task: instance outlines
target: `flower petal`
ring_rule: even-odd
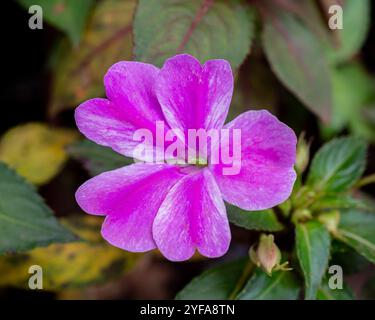
[[[101,145],[108,146],[120,153],[127,156],[133,156],[133,149],[140,143],[133,140],[133,134],[137,127],[127,121],[125,116],[119,107],[107,99],[95,98],[82,103],[75,111],[75,120],[80,131],[82,133],[89,139]]]
[[[155,82],[159,69],[151,65],[137,62],[120,62],[113,65],[108,71],[104,79],[107,95],[109,99],[92,99],[83,103],[76,109],[75,116],[76,122],[79,129],[85,136],[99,144],[110,147],[121,154],[132,157],[134,149],[140,142],[133,139],[134,132],[138,129],[149,129],[154,135],[156,121],[165,121],[164,117],[154,91]]]
[[[154,126],[155,121],[160,120],[164,120],[163,114],[155,93],[155,85],[158,73],[161,71],[153,65],[139,62],[125,61],[121,61],[111,66],[104,78],[104,83],[107,97],[118,106],[133,124],[139,128],[144,128],[146,123],[150,123]]]
[[[113,245],[129,251],[142,252],[155,248],[155,244],[152,236],[152,224],[155,216],[161,204],[171,187],[183,176],[177,167],[166,165],[142,164],[134,164],[119,169],[103,173],[89,180],[80,187],[76,193],[76,199],[81,208],[88,213],[96,215],[107,215],[102,228],[102,234],[105,239]]]
[[[159,74],[156,89],[157,96],[165,116],[170,127],[174,129],[179,129],[185,132],[189,129],[219,129],[223,126],[228,112],[233,90],[233,77],[230,65],[226,60],[209,60],[202,66],[198,60],[187,54],[181,54],[168,59],[165,63]]]
[[[235,129],[241,129],[241,164],[240,173],[233,175],[227,175],[223,174],[224,164],[214,165],[211,167],[224,198],[228,202],[246,210],[261,210],[269,208],[279,204],[286,200],[290,195],[296,178],[296,174],[293,168],[296,156],[296,146],[297,140],[293,130],[281,122],[274,116],[264,109],[260,111],[250,111],[243,113],[225,126],[231,132]],[[233,146],[232,139],[228,146],[223,146],[221,152],[225,152],[228,147],[232,150]]]
[[[224,203],[221,197],[220,191],[212,175],[209,170],[204,169],[197,172],[187,175],[176,184],[169,192],[161,206],[154,221],[153,230],[154,239],[160,251],[169,259],[173,261],[180,261],[189,259],[194,253],[196,248],[203,255],[209,257],[219,257],[226,253],[229,246],[231,235],[225,207]]]

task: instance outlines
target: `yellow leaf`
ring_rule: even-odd
[[[68,129],[51,128],[44,124],[40,123],[29,123],[12,128],[4,134],[0,141],[0,161],[4,162],[17,171],[17,173],[24,177],[30,182],[39,185],[46,183],[58,173],[64,164],[68,157],[65,151],[65,146],[73,142],[78,136],[75,131]]]
[[[62,46],[58,60],[58,64],[53,84],[52,93],[49,110],[50,115],[55,116],[59,111],[69,108],[73,108],[86,99],[97,97],[104,94],[103,78],[109,67],[120,60],[132,60],[132,22],[136,1],[134,0],[107,0],[99,2],[96,6],[86,31],[84,34],[79,47],[69,48]]]
[[[4,256],[0,258],[0,274],[7,276],[0,277],[0,286],[9,285],[21,287],[26,289],[29,277],[28,270],[29,266],[34,265],[38,265],[42,267],[43,271],[43,287],[48,290],[59,290],[67,288],[76,288],[95,283],[99,283],[103,281],[120,275],[131,268],[142,255],[130,253],[114,247],[106,243],[100,236],[100,227],[102,222],[102,218],[93,216],[80,215],[70,217],[61,221],[64,224],[84,240],[80,242],[61,244],[54,244],[44,248],[37,248],[25,254]]]

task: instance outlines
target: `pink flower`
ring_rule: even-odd
[[[233,76],[229,63],[224,60],[211,60],[202,65],[193,56],[182,54],[168,59],[160,70],[149,64],[137,62],[119,62],[111,67],[104,78],[107,99],[95,98],[82,103],[76,110],[75,117],[78,128],[87,138],[127,156],[132,156],[138,142],[133,141],[133,133],[141,127],[155,132],[155,121],[164,121],[165,127],[181,129],[184,133],[188,129],[241,129],[241,171],[234,175],[223,175],[223,163],[198,166],[190,171],[179,165],[147,163],[138,163],[98,175],[82,185],[76,193],[77,202],[86,213],[106,216],[102,228],[102,235],[110,244],[129,251],[142,252],[158,248],[168,260],[179,261],[189,259],[196,250],[206,257],[219,257],[227,252],[231,237],[224,200],[245,210],[260,210],[272,207],[285,201],[290,195],[296,176],[293,166],[295,161],[296,137],[291,129],[265,110],[245,112],[224,126],[233,91]]]

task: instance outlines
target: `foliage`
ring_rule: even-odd
[[[0,160],[12,167],[22,176],[30,182],[37,185],[45,184],[51,180],[61,169],[68,158],[65,147],[76,139],[77,135],[75,131],[67,129],[51,128],[44,124],[40,123],[29,123],[12,128],[4,134],[0,141]]]
[[[121,155],[115,152],[107,147],[100,146],[88,140],[83,140],[77,142],[73,144],[68,147],[68,152],[72,158],[81,161],[86,169],[87,169],[90,175],[94,176],[100,173],[116,169],[132,163],[132,161]]]
[[[45,287],[58,293],[70,287],[81,288],[108,280],[130,270],[140,256],[112,247],[101,239],[99,228],[101,218],[77,214],[74,202],[74,192],[87,173],[91,176],[128,165],[133,161],[109,149],[86,140],[78,140],[79,133],[74,128],[73,109],[87,99],[104,96],[103,78],[109,66],[121,60],[137,60],[160,66],[172,55],[184,52],[192,54],[203,63],[209,59],[226,59],[231,63],[235,76],[235,90],[228,120],[249,109],[266,108],[279,115],[297,132],[307,130],[299,139],[296,165],[297,179],[291,197],[281,205],[263,211],[249,212],[226,203],[234,244],[224,263],[204,261],[204,265],[212,266],[196,277],[177,294],[176,299],[228,299],[251,300],[270,299],[293,300],[299,299],[346,300],[356,298],[346,281],[343,290],[333,290],[329,285],[329,265],[337,264],[343,267],[344,275],[361,272],[370,264],[375,264],[375,211],[374,192],[368,185],[375,182],[373,162],[375,135],[375,83],[373,71],[372,49],[363,49],[365,42],[370,46],[371,0],[342,0],[344,29],[328,29],[329,7],[335,1],[317,0],[99,0],[17,0],[20,10],[26,10],[34,4],[42,6],[46,30],[58,29],[57,35],[48,36],[48,59],[44,62],[52,81],[43,92],[48,99],[43,114],[34,116],[25,123],[6,123],[0,138],[0,271],[0,286],[15,286],[26,289],[27,267],[32,264],[42,264],[45,270]],[[364,296],[374,298],[374,277],[365,285]],[[276,250],[279,255],[265,268],[268,250]],[[199,264],[203,259],[197,255],[190,264]],[[261,246],[262,239],[269,239],[269,246]],[[55,213],[45,204],[42,195],[54,209]]]
[[[310,0],[297,3],[291,0],[271,0],[247,2],[239,0],[223,1],[200,0],[194,1],[144,1],[126,0],[104,0],[94,6],[78,47],[72,47],[65,43],[57,47],[55,62],[56,73],[51,96],[49,112],[54,115],[91,97],[103,95],[102,80],[105,71],[114,61],[131,59],[134,39],[134,58],[161,66],[164,60],[174,54],[181,52],[191,53],[202,61],[214,58],[223,58],[229,60],[243,80],[246,67],[240,68],[255,48],[261,46],[276,77],[310,110],[322,120],[322,133],[327,137],[347,127],[352,131],[371,140],[375,137],[374,120],[365,116],[371,114],[375,101],[373,78],[364,72],[362,63],[351,60],[364,43],[369,27],[370,1],[344,1],[344,17],[346,28],[332,32],[327,29],[325,21],[328,17],[322,17],[319,11],[327,9],[325,1],[317,2]],[[48,20],[51,24],[59,26],[60,19],[70,20],[73,12],[79,12],[84,8],[74,8],[73,2],[55,0],[48,6],[65,7],[66,18],[62,15]],[[258,73],[256,79],[262,78],[264,72],[258,65],[250,71]],[[86,21],[85,14],[73,21]],[[255,95],[268,84],[264,84],[256,89]],[[348,85],[357,87],[346,91]],[[19,0],[24,5],[28,4],[26,0]],[[243,84],[243,90],[247,91],[247,86]],[[353,76],[359,81],[351,81]]]
[[[37,5],[41,7],[46,20],[54,26],[67,34],[74,45],[78,44],[80,40],[81,34],[85,26],[86,19],[94,2],[93,0],[82,0],[78,1],[72,0],[18,0],[21,5],[28,9],[31,5]]]
[[[300,176],[288,204],[283,204],[271,210],[264,212],[251,212],[233,213],[229,209],[229,216],[231,221],[248,229],[269,231],[277,231],[282,230],[277,228],[273,230],[271,226],[276,223],[286,228],[290,228],[290,222],[295,230],[295,241],[294,248],[284,251],[283,257],[297,257],[289,261],[293,271],[274,268],[270,277],[256,266],[252,250],[250,250],[250,258],[247,269],[237,262],[235,271],[225,272],[219,267],[206,272],[194,280],[176,296],[181,299],[188,299],[201,290],[207,298],[229,298],[222,296],[216,296],[219,287],[238,288],[232,298],[245,299],[297,299],[300,291],[299,279],[304,278],[304,298],[328,300],[335,299],[351,299],[352,295],[347,287],[344,292],[339,293],[329,287],[324,277],[327,271],[331,254],[331,239],[335,239],[351,247],[368,260],[374,264],[375,244],[375,207],[367,205],[366,200],[360,198],[354,199],[355,190],[354,185],[358,182],[365,166],[366,156],[366,144],[361,140],[349,136],[335,139],[326,144],[315,154],[305,181]],[[306,147],[306,143],[301,143],[299,147]],[[264,218],[260,220],[260,214],[264,214]],[[338,198],[342,201],[331,201]],[[275,236],[277,244],[278,232]],[[321,206],[323,201],[325,205]]]
[[[67,242],[77,239],[74,235],[60,225],[53,215],[52,211],[45,204],[34,188],[20,177],[12,170],[0,161],[0,254],[8,253],[27,250],[39,246],[45,246],[54,242]]]
[[[0,285],[15,285],[22,288],[26,285],[29,277],[27,271],[30,265],[39,265],[43,266],[44,272],[44,288],[48,290],[57,290],[80,287],[90,284],[102,282],[120,275],[131,268],[141,255],[137,255],[125,252],[109,245],[101,238],[99,232],[101,223],[101,219],[97,217],[85,216],[73,216],[66,219],[61,219],[61,223],[74,232],[82,239],[78,242],[62,244],[53,244],[45,248],[37,248],[22,254],[18,254],[8,255],[0,258],[0,272],[8,276],[0,279]]]
[[[198,57],[203,61],[217,58],[229,60],[234,68],[238,67],[244,60],[250,49],[251,42],[254,32],[254,15],[250,7],[245,5],[242,1],[235,0],[225,1],[214,1],[210,0],[194,1],[147,0],[141,0],[138,5],[134,21],[135,47],[135,59],[145,61],[161,66],[167,58],[179,52],[186,52]]]
[[[103,78],[106,71],[113,63],[122,60],[130,60],[132,56],[132,32],[131,23],[136,2],[133,0],[108,0],[100,2],[94,9],[78,47],[72,47],[64,42],[59,45],[56,49],[56,62],[54,78],[49,106],[49,113],[53,116],[67,108],[75,108],[78,104],[87,99],[98,96],[103,95]]]

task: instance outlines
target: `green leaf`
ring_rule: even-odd
[[[235,206],[227,204],[227,212],[229,221],[234,224],[243,228],[251,230],[274,231],[279,231],[283,229],[283,225],[278,221],[276,216],[273,210],[271,209],[259,211],[254,211],[252,212],[243,210]]]
[[[240,0],[198,0],[194,1],[174,0],[140,0],[136,12],[134,23],[135,47],[135,55],[137,60],[148,62],[161,66],[167,58],[178,53],[188,53],[193,55],[203,62],[209,59],[219,58],[228,60],[234,68],[238,67],[243,61],[249,52],[254,31],[254,14],[250,7]]]
[[[78,240],[73,234],[59,224],[53,215],[52,211],[48,208],[42,199],[37,193],[33,186],[26,182],[12,170],[4,164],[0,162],[0,254],[11,252],[17,252],[27,250],[39,246],[44,246],[56,242],[66,242]]]
[[[312,205],[311,208],[312,211],[322,211],[338,209],[354,209],[371,210],[372,208],[371,204],[367,203],[366,199],[354,198],[350,194],[336,193],[332,194],[329,194],[321,198]]]
[[[352,210],[343,211],[341,214],[339,227],[338,232],[335,236],[341,241],[353,248],[359,253],[373,263],[375,263],[375,213],[371,212],[357,210],[351,209]]]
[[[117,153],[110,148],[102,146],[88,140],[83,140],[73,144],[68,147],[68,152],[71,157],[82,162],[84,166],[92,176],[98,175],[100,173],[120,168],[127,165],[131,164],[133,161],[129,158]]]
[[[353,292],[351,290],[348,286],[343,286],[343,288],[341,289],[330,289],[328,285],[328,281],[326,279],[322,284],[317,293],[317,300],[353,300],[354,298]]]
[[[40,5],[43,11],[43,18],[49,23],[67,34],[75,46],[79,43],[82,32],[85,26],[86,20],[92,5],[95,1],[91,0],[18,0],[21,5],[27,9],[33,5]]]
[[[100,231],[103,220],[102,217],[81,214],[77,215],[70,215],[60,220],[67,228],[79,236],[83,241],[67,243],[58,243],[52,244],[47,247],[36,248],[25,253],[8,255],[0,257],[0,273],[8,276],[0,278],[0,286],[15,286],[24,289],[30,275],[24,270],[28,270],[29,266],[37,264],[43,266],[43,289],[62,292],[65,289],[82,288],[84,286],[98,284],[117,278],[122,275],[133,267],[138,259],[143,256],[142,254],[128,252],[112,246],[101,237]]]
[[[258,268],[251,277],[236,299],[241,300],[297,300],[300,290],[300,284],[293,272],[283,271],[273,272],[271,277]]]
[[[338,192],[346,190],[352,186],[361,176],[365,168],[366,160],[366,144],[363,140],[353,137],[345,137],[341,138],[335,139],[324,145],[316,154],[312,162],[307,181],[308,185],[312,186],[315,190],[320,191]]]
[[[340,63],[352,57],[356,53],[357,53],[362,46],[366,38],[370,25],[370,18],[371,8],[369,0],[354,1],[350,0],[345,0],[343,7],[343,29],[333,30],[338,41],[338,46],[330,51],[330,58],[336,63]]]
[[[54,76],[51,96],[48,113],[53,117],[60,112],[69,108],[74,108],[85,100],[104,95],[103,77],[110,66],[121,60],[132,60],[132,22],[136,1],[134,0],[108,0],[101,1],[96,5],[82,39],[80,45],[76,48],[72,48],[63,43],[58,49],[56,55],[56,66],[53,66]]]
[[[369,266],[370,262],[351,247],[340,241],[334,238],[331,245],[331,254],[330,265],[337,265],[341,266],[345,275],[349,275],[361,272],[363,270]]]
[[[306,223],[301,223],[296,226],[296,249],[301,268],[303,272],[305,280],[305,299],[311,300],[316,298],[317,291],[320,285],[328,264],[330,245],[330,237],[328,232],[324,226],[318,222],[314,221],[311,221]]]
[[[341,131],[344,127],[348,126],[351,132],[369,139],[375,139],[375,129],[368,120],[364,113],[370,106],[375,104],[375,81],[360,63],[356,62],[352,62],[347,64],[337,67],[332,70],[332,79],[334,94],[334,110],[332,120],[327,129],[334,133]]]
[[[222,265],[208,270],[192,280],[184,289],[177,294],[176,299],[181,300],[197,300],[202,299],[206,300],[209,299],[220,300],[228,299],[234,291],[239,280],[243,273],[247,260],[241,260]]]
[[[289,90],[293,92],[311,111],[325,121],[329,121],[332,108],[332,90],[328,60],[324,53],[324,47],[322,41],[311,31],[294,15],[278,8],[274,6],[273,2],[268,1],[262,10],[264,18],[262,41],[265,52],[273,70],[277,76]]]

